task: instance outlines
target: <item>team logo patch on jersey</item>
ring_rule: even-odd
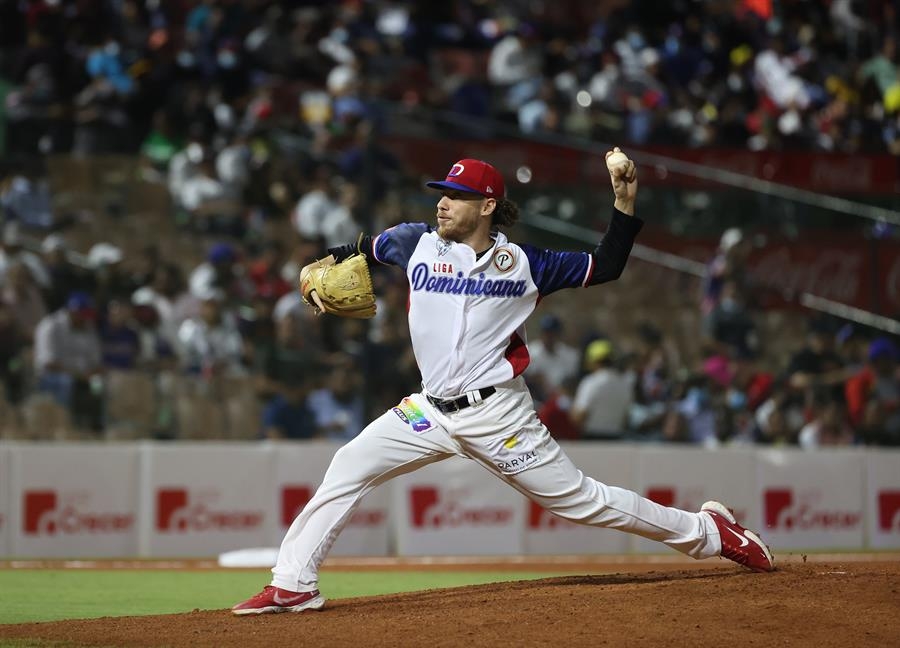
[[[439,257],[445,255],[450,249],[453,243],[440,238],[438,238],[436,242],[437,253]]]
[[[493,265],[501,272],[509,272],[515,265],[515,257],[509,248],[501,247],[493,253]]]
[[[426,418],[424,413],[410,398],[406,397],[395,407],[391,410],[405,423],[410,425],[415,432],[423,432],[435,426]]]

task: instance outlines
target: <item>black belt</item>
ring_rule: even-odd
[[[432,405],[442,413],[452,413],[469,407],[471,404],[466,394],[455,399],[440,399],[427,394],[427,398]],[[496,388],[492,386],[475,391],[482,401],[496,392]]]

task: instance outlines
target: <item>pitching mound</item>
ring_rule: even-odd
[[[456,647],[539,646],[751,646],[880,647],[900,644],[900,562],[842,563],[789,564],[774,574],[752,574],[727,565],[701,569],[661,568],[600,575],[577,576],[331,601],[324,611],[236,618],[226,611],[199,611],[176,615],[117,618],[0,626],[0,638],[16,638],[95,646],[183,646],[236,647],[302,645],[321,647],[398,646]]]

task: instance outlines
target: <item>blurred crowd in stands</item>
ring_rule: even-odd
[[[71,428],[87,435],[103,437],[109,426],[129,425],[130,413],[109,417],[110,390],[127,399],[145,384],[144,402],[135,404],[141,411],[152,410],[143,430],[119,430],[116,435],[197,438],[228,436],[209,420],[179,420],[175,413],[187,391],[199,391],[224,407],[226,396],[245,409],[240,437],[349,438],[363,429],[369,409],[388,407],[379,385],[407,391],[415,384],[413,359],[405,361],[406,373],[379,374],[400,371],[407,341],[401,322],[406,295],[390,285],[381,286],[381,314],[369,324],[315,317],[293,288],[299,267],[277,241],[271,240],[248,256],[231,242],[211,243],[205,260],[185,274],[179,264],[164,258],[166,253],[151,243],[140,254],[126,260],[121,249],[104,241],[91,246],[84,266],[68,261],[65,237],[57,233],[46,234],[37,253],[23,247],[18,222],[6,223],[0,250],[0,374],[5,404],[27,408],[31,398],[49,397],[66,410]],[[305,263],[322,254],[322,245],[298,245],[295,251]],[[360,388],[363,374],[372,382],[368,390]]]
[[[411,112],[447,111],[461,117],[470,134],[477,132],[477,117],[516,125],[525,133],[569,134],[625,144],[886,152],[900,154],[900,86],[896,50],[900,16],[893,0],[712,0],[707,2],[639,0],[512,2],[461,0],[439,3],[386,0],[323,2],[248,0],[0,0],[0,125],[5,121],[10,150],[73,151],[81,153],[141,150],[162,164],[187,142],[239,147],[248,133],[275,125],[327,139],[352,134],[335,132],[361,118],[377,118],[380,101],[394,102]]]
[[[532,362],[525,374],[542,404],[538,414],[558,438],[612,440],[658,440],[715,446],[737,444],[799,445],[805,448],[862,444],[900,445],[900,349],[896,338],[874,329],[825,316],[809,318],[806,335],[791,355],[775,366],[761,362],[761,347],[768,342],[758,324],[759,311],[753,307],[752,269],[746,266],[747,240],[738,229],[725,231],[718,250],[708,265],[700,302],[702,315],[701,346],[697,358],[684,364],[659,323],[645,322],[637,326],[637,343],[618,349],[616,340],[594,332],[578,347],[565,342],[559,317],[547,315],[540,322],[540,339],[530,344]]]
[[[0,0],[0,151],[12,163],[0,166],[3,236],[0,246],[0,368],[7,407],[26,419],[34,403],[62,408],[67,426],[88,436],[178,438],[350,438],[372,417],[418,387],[419,377],[408,343],[405,282],[398,272],[376,271],[379,313],[372,323],[313,316],[293,289],[300,267],[338,245],[404,220],[427,219],[432,208],[415,182],[406,202],[404,166],[376,145],[386,127],[386,101],[425,125],[436,110],[460,117],[469,135],[489,136],[498,123],[530,135],[563,134],[633,144],[900,153],[900,83],[894,41],[900,25],[891,1],[571,2],[268,2],[260,0]],[[804,445],[900,444],[900,386],[896,340],[832,319],[812,321],[806,346],[777,366],[763,366],[752,275],[746,263],[747,241],[739,229],[725,232],[696,304],[703,322],[701,357],[684,359],[658,324],[646,322],[627,343],[600,330],[574,341],[559,312],[537,320],[527,377],[549,428],[559,438],[663,440],[711,445],[743,442]],[[168,194],[168,217],[203,256],[187,260],[153,239],[128,250],[101,237],[75,250],[71,244],[86,216],[61,207],[35,154],[135,154],[141,159],[136,179]],[[105,209],[112,219],[128,219],[114,203]]]
[[[16,407],[41,394],[66,408],[73,428],[100,437],[119,421],[110,419],[109,384],[133,373],[152,383],[137,407],[149,408],[152,420],[136,436],[207,438],[225,434],[208,419],[191,423],[175,414],[185,390],[215,390],[230,381],[234,406],[245,408],[241,437],[349,439],[373,416],[416,388],[419,378],[409,345],[405,317],[406,287],[400,272],[376,268],[379,299],[378,315],[371,323],[315,316],[292,287],[299,265],[322,253],[321,243],[300,245],[291,256],[274,240],[247,256],[231,243],[211,244],[206,259],[186,275],[151,244],[142,255],[126,260],[116,246],[98,242],[88,252],[87,268],[66,261],[64,237],[48,233],[37,254],[20,247],[17,223],[6,224],[0,256],[0,368],[6,401]],[[752,270],[742,265],[740,232],[728,231],[710,266],[702,297],[702,353],[695,359],[682,359],[657,324],[642,322],[630,344],[593,330],[583,340],[571,340],[559,315],[542,309],[530,346],[531,362],[526,372],[543,420],[559,439],[671,441],[707,445],[754,443],[813,447],[862,443],[900,445],[900,354],[895,340],[868,329],[826,318],[811,319],[805,344],[779,367],[760,364],[760,337],[752,304]]]

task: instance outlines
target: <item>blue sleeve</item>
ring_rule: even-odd
[[[424,223],[402,223],[385,231],[376,238],[373,244],[373,250],[375,258],[380,263],[399,266],[405,269],[421,237],[431,229]]]
[[[529,261],[532,277],[542,297],[561,289],[584,286],[590,276],[592,256],[584,252],[564,252],[537,248],[529,245],[521,245]]]

